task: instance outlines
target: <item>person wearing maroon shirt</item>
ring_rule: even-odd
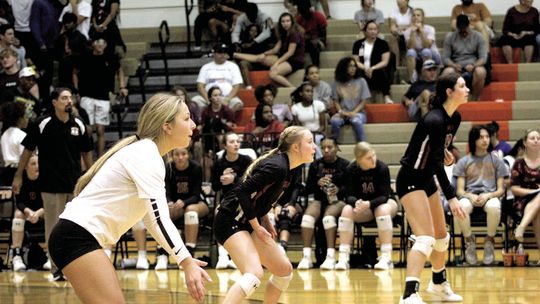
[[[301,1],[298,5],[298,14],[296,18],[297,23],[305,29],[305,46],[306,50],[310,55],[313,65],[320,66],[320,52],[325,49],[326,41],[326,35],[327,21],[323,14],[317,11],[312,11],[312,7],[310,1]]]

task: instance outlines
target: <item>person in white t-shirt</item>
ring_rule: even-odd
[[[197,79],[197,89],[199,94],[191,99],[202,109],[211,104],[207,93],[209,89],[215,86],[219,87],[224,97],[223,104],[226,105],[235,113],[243,109],[243,103],[237,95],[240,87],[243,83],[242,76],[239,68],[237,64],[228,60],[229,45],[223,44],[214,47],[213,56],[214,60],[202,66]]]
[[[314,135],[315,142],[317,146],[316,155],[317,159],[322,156],[320,149],[320,142],[326,131],[326,107],[322,101],[313,99],[313,86],[308,82],[303,82],[291,95],[291,97],[293,104],[291,108],[291,112],[293,116],[293,124],[303,126],[310,130]]]
[[[195,127],[186,104],[177,96],[165,93],[160,93],[151,97],[141,109],[138,120],[137,133],[121,140],[106,153],[79,179],[74,192],[76,196],[66,207],[50,236],[49,243],[49,251],[52,259],[70,282],[82,303],[125,303],[119,282],[114,271],[114,267],[102,248],[117,242],[126,231],[143,218],[147,229],[162,247],[175,257],[178,264],[183,268],[189,293],[198,303],[204,299],[205,291],[204,280],[211,280],[207,273],[201,268],[205,263],[192,258],[170,217],[165,190],[165,165],[162,157],[176,147],[187,147],[190,143],[192,131]]]
[[[61,22],[64,14],[70,12],[76,14],[78,19],[77,22],[77,29],[89,40],[90,20],[92,13],[92,7],[89,3],[84,0],[76,0],[74,1],[69,1],[72,3],[64,7],[61,13],[58,21]],[[76,9],[73,8],[74,4],[76,7]]]
[[[25,115],[26,107],[24,103],[20,102],[6,102],[0,108],[0,115],[2,118],[3,124],[2,129],[2,135],[0,139],[0,146],[6,169],[2,176],[2,184],[7,185],[11,184],[14,174],[17,169],[21,155],[24,150],[24,146],[21,144],[27,133],[21,130],[26,128],[28,124],[28,119]]]
[[[409,4],[409,0],[396,0],[397,5],[390,14],[389,19],[388,17],[390,31],[391,35],[389,36],[388,43],[391,51],[396,57],[396,62],[398,66],[400,64],[400,60],[405,51],[405,44],[404,31],[411,25],[411,21],[413,9]]]

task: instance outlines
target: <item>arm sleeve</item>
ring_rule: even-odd
[[[503,34],[506,35],[509,33],[512,27],[512,24],[511,9],[509,9],[506,14],[504,18],[502,29]]]
[[[352,55],[357,55],[359,54],[359,50],[362,43],[361,40],[356,41],[353,45],[352,51]]]
[[[523,181],[523,177],[521,173],[521,160],[517,160],[512,168],[511,173],[511,178],[510,182],[511,186],[521,186]]]
[[[174,196],[173,198],[174,185],[171,166],[172,166],[170,162],[165,165],[166,167],[166,175],[165,180],[166,196],[167,202],[171,202],[175,201]]]
[[[370,206],[372,210],[383,204],[387,202],[390,196],[391,191],[390,182],[390,175],[389,170],[387,165],[382,165],[379,169],[375,177],[375,182],[376,192],[378,196],[370,201]]]
[[[507,179],[510,175],[510,173],[508,168],[505,164],[503,160],[497,157],[492,158],[494,159],[496,163],[496,167],[497,171],[496,170],[497,178],[501,178],[500,177]]]
[[[383,11],[377,10],[376,9],[377,15],[375,22],[379,24],[383,24],[385,22],[383,13],[381,12]]]
[[[465,177],[465,172],[466,164],[469,158],[470,157],[466,156],[461,158],[460,158],[456,164],[453,169],[453,176],[458,177]]]
[[[188,205],[195,204],[201,201],[201,197],[202,175],[202,167],[198,165],[194,166],[194,170],[191,172],[192,174],[189,179],[189,187],[192,195],[188,198],[184,200],[184,202],[186,206]],[[192,166],[195,163],[191,163]]]
[[[480,33],[476,32],[477,33],[479,45],[478,46],[478,55],[479,59],[483,59],[485,65],[487,63],[488,55],[488,45],[481,35]]]
[[[38,126],[39,121],[30,124],[27,129],[26,132],[27,133],[21,144],[27,149],[31,151],[34,151],[38,144],[39,132],[39,124]]]

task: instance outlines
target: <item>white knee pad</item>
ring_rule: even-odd
[[[434,245],[436,241],[434,237],[423,235],[419,235],[421,236],[416,236],[415,242],[413,246],[412,245],[412,250],[414,250],[418,251],[422,253],[428,258],[429,258],[433,249]]]
[[[385,216],[380,216],[376,218],[376,222],[378,230],[381,231],[385,231],[392,230],[393,228],[392,219],[390,215],[383,215]]]
[[[315,228],[315,219],[313,216],[309,215],[303,215],[301,225],[302,228],[306,228],[313,229]]]
[[[351,232],[351,234],[354,230],[354,224],[353,220],[345,217],[339,217],[339,221],[338,230],[340,232]]]
[[[132,230],[138,231],[146,229],[145,228],[145,226],[143,220],[141,220],[137,222],[132,228]]]
[[[187,225],[198,225],[199,223],[198,213],[194,211],[189,211],[184,214],[184,224]]]
[[[440,252],[444,252],[448,249],[450,237],[451,236],[447,233],[445,237],[445,238],[440,239],[436,239],[435,243],[433,247],[434,250]]]
[[[324,216],[322,220],[324,229],[326,230],[331,229],[337,227],[337,225],[336,218],[333,216]]]
[[[249,297],[259,286],[261,282],[258,277],[253,274],[249,273],[245,273],[237,282],[240,286],[246,295],[246,297]]]
[[[271,283],[277,288],[282,291],[286,291],[289,285],[289,284],[293,277],[293,273],[292,272],[287,276],[282,277],[273,275],[270,278],[269,282]]]
[[[25,221],[24,219],[18,219],[16,218],[12,220],[12,231],[16,232],[20,232],[24,231]]]

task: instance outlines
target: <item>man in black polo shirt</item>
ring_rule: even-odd
[[[23,172],[31,155],[37,147],[39,151],[39,162],[40,174],[38,180],[44,206],[45,236],[47,244],[52,229],[58,220],[60,213],[64,210],[65,204],[73,198],[73,191],[77,180],[81,175],[81,154],[88,169],[92,163],[92,143],[86,133],[84,122],[71,114],[72,110],[72,94],[68,88],[57,88],[51,94],[54,113],[42,117],[28,127],[26,136],[22,143],[25,148],[20,160],[18,168],[13,181],[13,191],[18,195],[21,185]],[[58,270],[53,266],[51,270],[57,279],[61,278],[61,273],[55,274]]]
[[[402,103],[407,109],[408,114],[411,121],[417,121],[429,111],[429,102],[431,94],[435,91],[438,69],[435,61],[430,59],[423,62],[422,69],[421,78],[412,84],[402,98]]]

